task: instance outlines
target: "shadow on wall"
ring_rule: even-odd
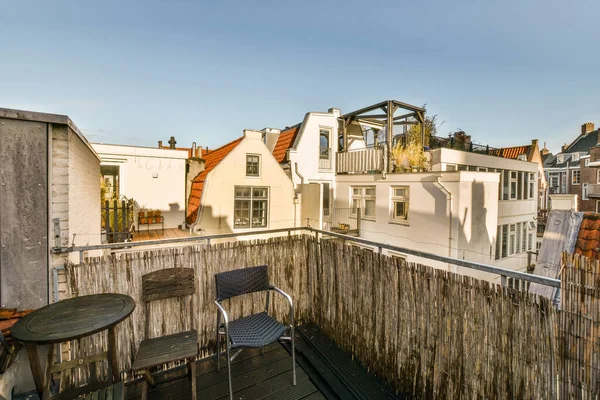
[[[211,206],[204,206],[201,210],[200,221],[195,225],[194,229],[196,232],[200,232],[205,235],[210,235],[234,233],[233,228],[228,222],[228,216],[219,214],[215,215]]]

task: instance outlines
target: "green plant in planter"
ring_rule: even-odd
[[[402,143],[397,143],[392,150],[392,162],[394,163],[396,171],[411,170],[409,169],[425,170],[427,163],[427,158],[423,149],[418,141],[412,141],[406,146],[402,146]]]

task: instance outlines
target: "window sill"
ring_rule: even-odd
[[[390,220],[389,223],[390,224],[400,225],[405,226],[410,226],[410,221],[408,220]]]

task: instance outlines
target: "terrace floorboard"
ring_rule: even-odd
[[[265,348],[263,355],[258,349],[244,349],[232,362],[232,379],[235,399],[252,400],[257,399],[300,400],[343,399],[394,400],[404,396],[397,396],[376,377],[352,359],[351,355],[341,350],[315,326],[310,324],[297,327],[296,346],[296,368],[297,382],[296,386],[292,385],[292,370],[291,347],[289,342],[275,343]],[[196,361],[196,378],[197,398],[205,400],[225,400],[229,398],[228,376],[225,358],[221,357],[221,370],[217,373],[214,357]],[[182,366],[154,374],[157,386],[148,389],[148,399],[161,399],[170,400],[191,398],[191,386],[186,367]],[[125,399],[136,400],[141,398],[141,378],[126,384]]]

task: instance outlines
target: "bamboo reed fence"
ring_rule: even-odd
[[[198,284],[194,301],[163,300],[151,309],[151,337],[189,329],[188,318],[199,333],[200,356],[214,355],[216,328],[214,274],[242,267],[268,264],[271,282],[291,294],[294,300],[297,324],[313,321],[342,348],[352,353],[355,358],[400,393],[416,398],[566,398],[578,393],[585,398],[598,398],[598,268],[581,278],[581,257],[576,266],[563,268],[562,276],[569,279],[562,290],[581,295],[581,285],[586,288],[594,281],[594,291],[586,294],[585,306],[575,302],[575,297],[565,293],[565,307],[571,307],[569,313],[560,313],[546,298],[422,265],[402,264],[399,260],[365,250],[326,240],[319,241],[309,234],[264,240],[162,249],[87,260],[84,264],[66,266],[68,296],[107,292],[125,293],[133,297],[138,305],[133,314],[116,328],[120,369],[127,371],[144,333],[144,309],[141,305],[141,275],[158,269],[181,266],[195,268]],[[254,294],[233,300],[230,305],[232,318],[264,308],[264,297]],[[72,354],[85,355],[99,351],[106,341],[103,333],[72,343]],[[288,312],[286,302],[276,302],[272,310],[278,318],[285,320]],[[584,333],[595,339],[583,339]]]
[[[598,398],[600,393],[600,261],[586,258],[579,255],[571,255],[563,254],[561,262],[561,317],[559,323],[559,348],[560,374],[559,378],[561,391],[561,398],[572,398],[577,399]]]

